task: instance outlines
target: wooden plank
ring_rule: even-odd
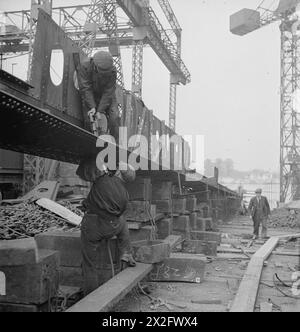
[[[233,304],[229,312],[252,312],[254,311],[261,275],[264,262],[262,258],[257,258],[253,257],[248,266],[247,270],[243,278]]]
[[[48,210],[65,219],[69,223],[75,226],[79,226],[80,225],[82,221],[82,217],[79,216],[74,213],[68,209],[57,203],[46,198],[42,198],[37,201],[37,204],[42,207]]]
[[[67,310],[67,312],[107,312],[110,310],[125,296],[143,279],[150,273],[152,269],[152,265],[138,263],[135,268],[129,268],[123,271],[96,290]]]
[[[21,198],[24,200],[36,199],[47,198],[55,201],[59,187],[59,182],[55,181],[44,181],[37,186],[32,190],[24,196]]]
[[[277,245],[279,241],[279,237],[273,237],[268,240],[253,256],[249,264],[245,274],[241,283],[237,294],[235,298],[232,306],[230,312],[253,312],[254,310],[261,276],[264,262],[270,255]]]
[[[270,255],[277,245],[279,241],[279,238],[277,237],[272,237],[254,254],[254,257],[258,258],[262,258],[265,261]]]

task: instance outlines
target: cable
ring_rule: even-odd
[[[276,285],[276,281],[275,279],[276,275],[273,275],[273,280],[274,286],[276,289],[278,291],[283,295],[286,297],[287,297],[295,299],[300,300],[300,296],[295,296],[288,294],[279,288],[277,284]]]
[[[110,240],[108,240],[110,239],[106,240],[108,252],[111,266],[112,273],[112,277],[115,277],[115,273],[114,264],[112,256],[110,244]]]

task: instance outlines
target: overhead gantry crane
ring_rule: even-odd
[[[232,15],[230,19],[230,28],[232,33],[241,36],[245,35],[270,24],[274,22],[280,22],[281,44],[281,84],[280,123],[280,202],[300,199],[300,123],[299,121],[300,111],[300,13],[299,0],[280,0],[278,7],[273,8],[268,6],[267,1],[263,1],[256,10],[248,9],[244,9]]]
[[[90,4],[84,5],[52,7],[52,0],[32,0],[31,10],[14,11],[4,13],[7,23],[18,26],[18,33],[4,35],[0,36],[0,53],[23,53],[29,52],[29,62],[28,79],[29,83],[32,64],[32,56],[38,11],[39,7],[46,12],[59,24],[87,55],[91,55],[94,50],[107,46],[114,57],[114,62],[118,72],[117,82],[120,87],[124,88],[124,82],[120,47],[133,47],[132,78],[132,91],[137,97],[142,98],[143,73],[143,50],[146,45],[150,45],[166,67],[170,73],[169,128],[175,131],[176,125],[176,104],[177,86],[181,84],[185,85],[191,82],[191,76],[181,57],[181,34],[182,30],[168,0],[157,0],[161,7],[170,25],[176,40],[172,38],[163,26],[147,0],[92,0]],[[27,155],[25,159],[25,165],[35,176],[30,182],[30,187],[40,182],[46,171],[45,159]],[[117,12],[121,9],[129,18],[120,23],[117,17]]]

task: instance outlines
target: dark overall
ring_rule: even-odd
[[[102,266],[101,257],[99,254],[99,247],[103,246],[103,241],[110,239],[116,236],[121,255],[131,253],[130,239],[127,224],[125,219],[122,215],[126,209],[128,201],[128,194],[122,182],[118,177],[106,175],[97,179],[93,185],[90,193],[84,204],[87,210],[82,222],[81,231],[82,257],[82,265],[84,281],[84,291],[85,296],[100,286],[102,280],[100,267]]]
[[[90,122],[87,115],[88,110],[95,108],[97,112],[106,114],[108,118],[109,129],[111,133],[117,140],[119,124],[119,114],[116,96],[116,88],[117,72],[115,67],[111,70],[106,71],[102,70],[96,70],[92,59],[83,62],[80,68],[79,75],[79,86],[86,111],[84,113],[85,121],[87,129],[90,129]]]

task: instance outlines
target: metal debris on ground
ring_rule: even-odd
[[[300,211],[296,210],[290,210],[286,208],[278,208],[280,209],[275,209],[272,213],[270,217],[269,223],[270,227],[277,228],[285,227],[292,228],[300,228]]]
[[[0,208],[0,240],[8,240],[19,239],[29,237],[33,237],[38,234],[54,230],[72,231],[80,229],[78,227],[72,227],[63,219],[33,203],[27,203],[29,202],[11,206],[4,206]],[[82,211],[74,207],[73,208],[67,203],[63,204],[74,211],[71,211],[81,216],[83,215]]]

